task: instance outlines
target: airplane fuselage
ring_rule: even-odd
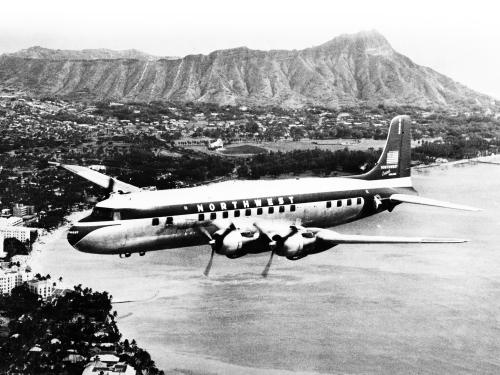
[[[244,237],[250,240],[248,245],[238,253],[224,255],[236,257],[250,253],[269,251],[268,245],[254,224],[262,220],[280,225],[300,220],[301,225],[308,226],[331,227],[366,217],[393,208],[395,204],[387,198],[393,194],[400,192],[413,193],[410,176],[385,180],[366,180],[349,178],[333,177],[329,178],[302,178],[267,181],[228,181],[199,187],[123,194],[114,194],[108,199],[97,204],[91,215],[74,225],[68,232],[68,242],[80,251],[104,254],[126,254],[206,244],[208,236],[220,229],[233,224]]]

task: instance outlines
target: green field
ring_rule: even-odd
[[[370,148],[378,149],[379,148],[383,148],[385,144],[385,140],[361,139],[360,140],[344,139],[313,140],[305,139],[298,141],[285,141],[267,142],[259,143],[259,146],[267,149],[271,151],[281,151],[286,152],[296,150],[317,149],[334,151],[346,148],[353,150],[366,150]]]
[[[222,153],[228,155],[243,155],[264,153],[268,152],[268,150],[264,148],[255,145],[249,144],[244,144],[242,145],[234,146],[230,146],[220,151]]]
[[[258,142],[236,143],[226,145],[224,150],[208,150],[206,146],[186,146],[186,148],[210,154],[221,154],[229,156],[248,156],[270,151],[277,152],[277,151],[288,152],[295,150],[300,150],[317,149],[334,151],[347,148],[351,150],[367,150],[370,148],[378,149],[384,147],[386,140],[360,139],[361,140],[346,139],[333,139],[317,140],[303,139],[298,141],[284,140],[273,142]]]

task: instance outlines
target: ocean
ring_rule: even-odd
[[[340,245],[328,251],[293,262],[276,256],[267,280],[259,276],[268,260],[267,253],[233,260],[216,255],[210,277],[206,278],[202,273],[211,253],[208,246],[148,253],[143,258],[136,255],[126,259],[80,253],[70,247],[62,229],[48,236],[33,260],[34,271],[62,278],[67,287],[78,284],[111,292],[119,317],[118,324],[124,338],[134,339],[151,354],[158,366],[168,374],[369,374],[378,373],[467,374],[471,373],[496,374],[500,372],[500,165],[467,164],[445,167],[435,167],[414,172],[414,185],[422,196],[483,208],[482,212],[467,212],[411,205],[400,205],[391,213],[385,213],[335,228],[338,232],[377,235],[400,235],[468,238],[470,242],[463,244],[403,245]]]

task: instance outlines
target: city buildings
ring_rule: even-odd
[[[13,207],[12,211],[14,216],[22,218],[22,217],[35,214],[35,207],[32,205],[26,205],[18,203],[16,203]]]
[[[19,226],[23,224],[23,219],[20,217],[15,216],[11,216],[7,218],[5,217],[0,217],[0,229],[1,227],[10,226]]]
[[[0,220],[0,234],[2,234],[4,239],[10,238],[14,238],[23,243],[27,241],[31,241],[32,237],[31,236],[32,233],[37,231],[36,229],[27,227],[7,225],[3,226]]]
[[[27,282],[30,291],[40,296],[44,299],[46,299],[52,295],[55,289],[56,288],[54,284],[56,284],[50,279],[34,279]]]
[[[3,232],[0,232],[0,259],[3,259],[7,257],[9,255],[5,252],[4,245],[4,236]]]
[[[10,294],[13,288],[17,287],[31,278],[31,272],[24,268],[14,266],[10,268],[0,268],[0,294]]]
[[[117,374],[122,375],[135,375],[136,371],[133,367],[123,362],[119,362],[119,358],[112,354],[101,354],[95,356],[91,358],[91,362],[87,364],[82,374],[83,375],[92,375],[96,374],[109,375]]]

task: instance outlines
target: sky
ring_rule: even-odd
[[[12,52],[36,45],[58,49],[81,49],[85,48],[136,49],[159,56],[184,56],[188,54],[209,53],[214,50],[245,46],[255,49],[300,49],[321,44],[341,34],[375,29],[384,35],[395,50],[407,56],[418,64],[430,67],[478,91],[500,99],[500,2],[492,0],[457,1],[439,0],[342,0],[249,0],[245,1],[231,0],[137,0],[0,0],[0,53]]]

